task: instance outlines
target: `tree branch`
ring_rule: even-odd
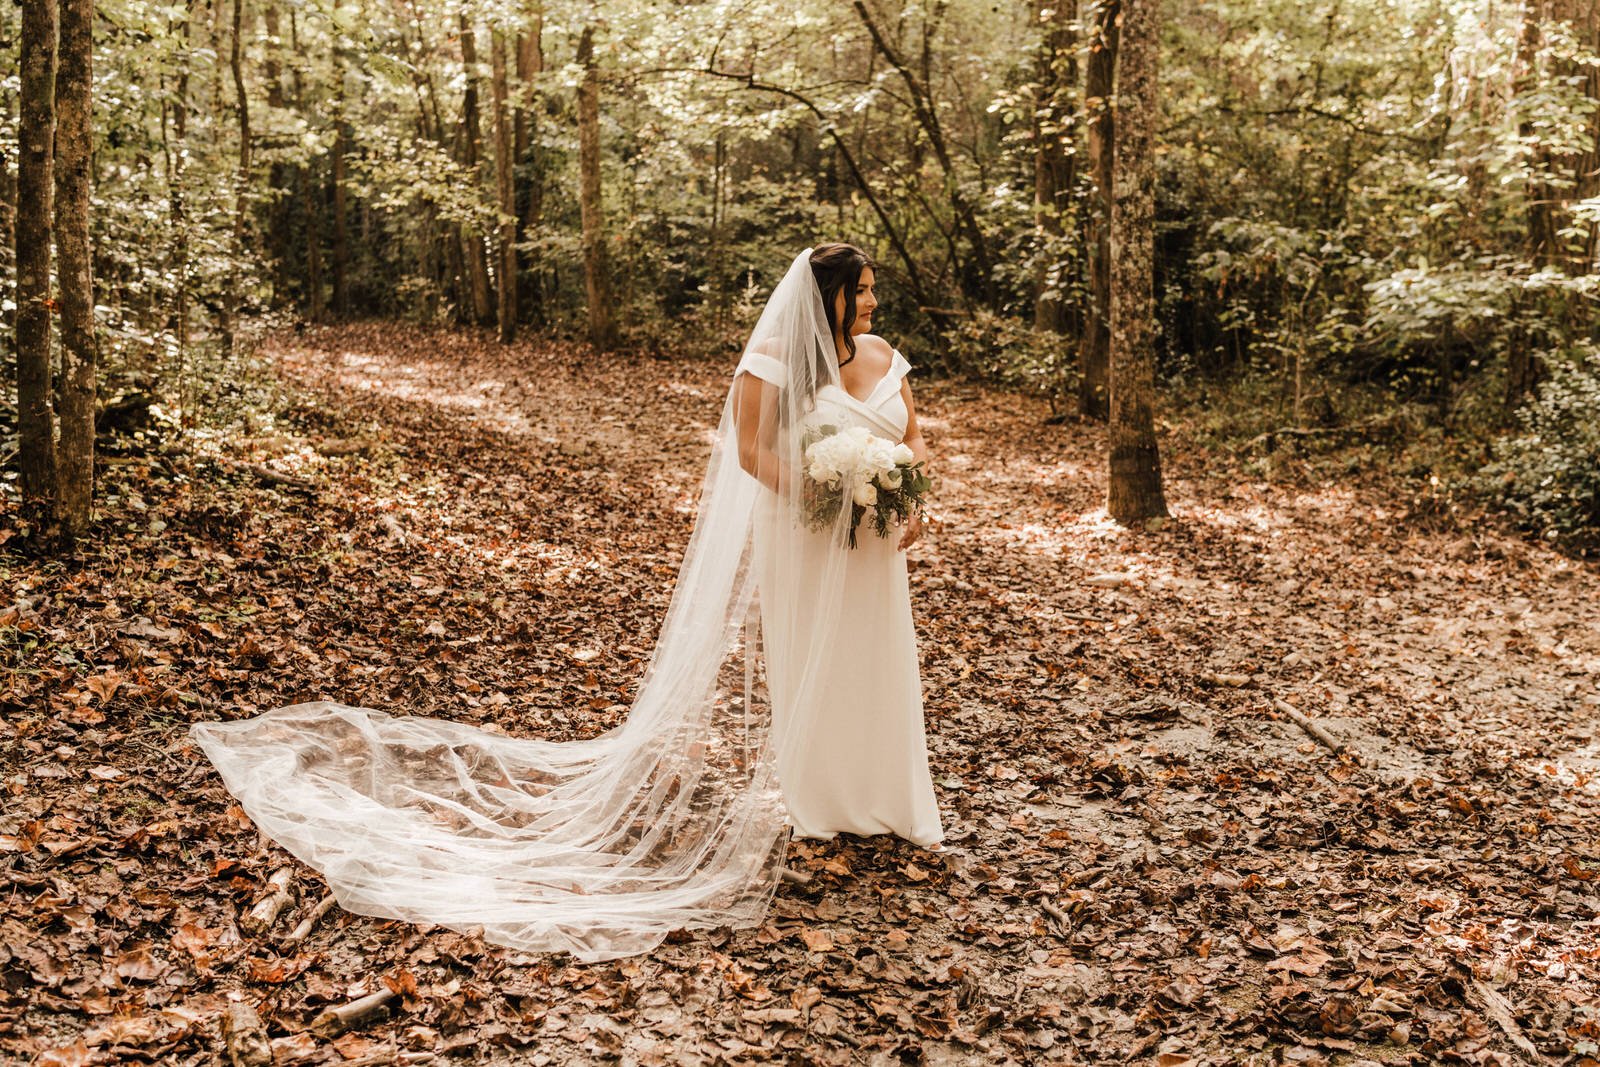
[[[863,174],[854,156],[831,118],[814,102],[798,91],[758,80],[753,71],[744,73],[720,70],[708,67],[658,68],[645,73],[693,73],[739,82],[749,90],[775,94],[799,103],[813,114],[836,145],[853,178],[882,224],[893,248],[905,267],[914,298],[919,305],[931,304],[925,283],[898,230]]]

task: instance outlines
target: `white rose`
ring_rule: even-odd
[[[902,481],[902,472],[897,467],[881,473],[878,476],[878,482],[883,488],[890,489],[896,489],[900,488]]]
[[[878,489],[870,482],[860,482],[853,488],[853,503],[866,507],[872,507],[878,502]]]
[[[906,445],[902,443],[895,445],[891,453],[893,460],[896,464],[911,464],[915,459],[913,451]]]

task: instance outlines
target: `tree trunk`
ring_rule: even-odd
[[[491,50],[497,188],[501,217],[497,246],[499,272],[497,314],[499,340],[508,345],[515,339],[517,316],[517,210],[513,173],[514,164],[505,34],[498,29],[493,32]]]
[[[55,0],[28,0],[21,12],[20,51],[21,55],[18,186],[18,212],[15,230],[17,283],[16,316],[19,459],[24,510],[27,518],[45,520],[54,510],[57,487],[55,417],[51,392],[51,225],[54,195],[53,160],[54,153],[57,14]]]
[[[476,183],[481,157],[480,145],[481,139],[475,30],[469,23],[464,13],[458,16],[465,83],[462,116],[462,161]],[[488,268],[487,256],[482,235],[471,225],[463,227],[463,246],[469,277],[474,321],[479,325],[489,325],[495,322],[495,303]]]
[[[601,194],[601,165],[599,127],[599,75],[594,55],[594,26],[586,25],[582,31],[577,50],[577,61],[583,71],[577,95],[580,159],[580,211],[590,339],[595,348],[602,350],[610,349],[615,341],[615,327],[611,304],[611,290],[606,250]]]
[[[251,131],[249,105],[243,74],[243,0],[232,0],[232,29],[229,65],[235,91],[239,141],[233,224],[233,252],[242,262],[245,252],[246,207],[248,201],[251,158]],[[237,274],[230,271],[223,327],[224,347],[231,352],[235,337],[236,322],[243,301]]]
[[[331,271],[331,302],[334,315],[341,319],[349,314],[348,278],[350,254],[348,230],[347,154],[348,150],[348,125],[346,115],[346,98],[344,56],[339,37],[334,37],[332,52],[332,72],[335,80],[333,112],[335,131],[330,170],[332,223]],[[333,0],[333,10],[336,18],[340,0]]]
[[[1111,279],[1110,274],[1110,230],[1114,121],[1111,100],[1119,37],[1118,20],[1120,0],[1099,0],[1095,7],[1093,37],[1087,63],[1084,107],[1087,132],[1087,165],[1090,183],[1085,212],[1085,246],[1089,262],[1089,304],[1084,320],[1079,355],[1080,382],[1079,409],[1082,416],[1105,421],[1109,416],[1109,373]]]
[[[16,178],[11,154],[0,153],[0,248],[6,249],[8,253],[14,256],[17,195]],[[0,329],[15,329],[14,312],[0,307]],[[10,101],[6,100],[4,120],[14,127],[16,119],[9,106]]]
[[[853,6],[878,51],[895,70],[905,85],[912,110],[938,161],[945,180],[946,194],[954,213],[957,231],[967,240],[971,258],[967,263],[957,263],[963,294],[967,299],[982,303],[988,301],[993,291],[993,270],[987,241],[971,204],[961,189],[961,178],[957,171],[938,117],[937,105],[926,82],[911,70],[896,48],[891,44],[862,0],[853,0]]]
[[[313,167],[305,166],[300,169],[300,183],[306,231],[305,241],[306,277],[308,295],[307,312],[309,320],[314,323],[323,322],[326,316],[322,279],[320,212],[318,201],[317,179]]]
[[[1037,76],[1039,81],[1033,124],[1035,143],[1035,219],[1043,249],[1058,249],[1075,179],[1074,156],[1069,151],[1075,119],[1073,101],[1078,79],[1075,26],[1077,21],[1076,0],[1035,0],[1035,19],[1042,33]],[[1070,333],[1069,306],[1059,293],[1066,264],[1056,263],[1054,272],[1057,277],[1052,287],[1049,269],[1042,269],[1036,281],[1034,320],[1036,328],[1058,333]]]
[[[1585,95],[1594,106],[1589,116],[1590,134],[1588,146],[1578,157],[1574,167],[1575,187],[1572,195],[1576,201],[1591,200],[1600,194],[1600,66],[1587,62],[1580,69]],[[1597,254],[1600,250],[1600,221],[1591,216],[1582,245],[1574,259],[1574,273],[1593,273],[1597,267]],[[1600,48],[1600,2],[1588,0],[1587,9],[1578,28],[1585,49],[1591,53]],[[1588,309],[1584,308],[1581,314],[1588,314]]]
[[[521,171],[520,181],[516,172],[518,205],[517,240],[522,241],[526,234],[537,229],[541,222],[543,205],[540,161],[533,152],[533,143],[537,130],[537,93],[535,79],[543,70],[542,40],[543,18],[542,4],[536,4],[528,31],[519,38],[516,59],[519,87],[514,125],[515,159]],[[536,322],[542,305],[541,288],[536,265],[527,262],[525,254],[518,253],[519,273],[526,271],[530,276],[527,297]]]
[[[341,318],[347,316],[350,310],[348,283],[349,262],[347,164],[348,128],[344,118],[343,91],[341,87],[336,108],[337,124],[330,171],[332,199],[332,253],[331,260],[332,302],[334,313]],[[342,86],[343,76],[342,69],[335,69]]]
[[[1153,415],[1154,387],[1153,245],[1155,171],[1153,145],[1158,106],[1157,83],[1160,0],[1125,0],[1116,79],[1116,129],[1114,146],[1111,227],[1111,393],[1108,511],[1121,524],[1167,515]]]
[[[1527,241],[1529,256],[1536,267],[1549,266],[1557,256],[1559,246],[1554,192],[1547,182],[1538,180],[1537,175],[1549,172],[1550,158],[1547,149],[1539,142],[1535,124],[1536,115],[1525,108],[1519,126],[1519,136],[1530,146],[1532,157],[1525,197],[1527,212]],[[1524,6],[1518,48],[1523,67],[1518,77],[1517,96],[1522,97],[1534,90],[1538,83],[1538,51],[1541,45],[1541,24],[1546,16],[1546,4],[1536,0],[1529,0]]]
[[[1540,139],[1538,120],[1543,117],[1523,100],[1541,87],[1539,50],[1543,42],[1543,24],[1552,21],[1569,22],[1581,47],[1590,52],[1600,45],[1600,6],[1592,0],[1529,0],[1524,6],[1517,50],[1519,65],[1514,91],[1521,108],[1518,134],[1530,150],[1530,164],[1525,193],[1527,253],[1535,267],[1559,266],[1572,276],[1593,273],[1599,224],[1590,222],[1581,243],[1561,233],[1571,222],[1571,205],[1600,193],[1600,109],[1590,115],[1591,143],[1580,151],[1554,151]],[[1507,407],[1516,407],[1545,376],[1546,370],[1536,351],[1533,338],[1518,335],[1509,346],[1505,401]],[[1556,66],[1545,77],[1575,80],[1591,102],[1600,99],[1600,69],[1568,60],[1550,60]],[[1592,316],[1587,301],[1576,300],[1567,333],[1587,333]]]
[[[189,61],[186,54],[181,58],[172,108],[173,145],[167,160],[167,170],[170,226],[173,236],[170,261],[174,289],[173,312],[179,397],[182,426],[190,425],[191,414],[186,388],[189,333],[189,238],[186,195],[188,106],[190,80]],[[182,22],[178,24],[186,52],[192,32],[192,16],[185,10]]]
[[[94,0],[63,0],[60,21],[60,56],[56,87],[57,108],[55,233],[58,252],[62,360],[57,392],[60,429],[57,516],[63,543],[70,548],[87,533],[91,518],[94,472],[94,430],[97,356],[93,317],[93,287],[89,222],[91,177],[92,37]]]
[[[271,163],[268,180],[270,197],[268,247],[273,263],[273,303],[281,306],[290,287],[289,228],[292,191],[289,187],[290,167],[276,160]],[[262,12],[268,39],[264,62],[264,75],[266,82],[266,99],[270,121],[282,121],[273,113],[282,111],[286,105],[282,78],[280,20],[277,0],[265,0]]]

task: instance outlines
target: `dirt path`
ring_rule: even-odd
[[[210,1062],[225,998],[239,994],[267,1019],[279,1062],[393,1062],[446,1047],[467,1061],[937,1063],[1490,1062],[1600,1051],[1600,724],[1600,576],[1532,545],[1418,529],[1372,477],[1360,489],[1268,486],[1246,480],[1228,459],[1169,442],[1169,498],[1179,518],[1156,531],[1123,531],[1103,519],[1102,431],[1085,425],[1045,426],[1039,404],[957,383],[913,381],[938,480],[937,527],[911,555],[932,755],[952,849],[941,858],[893,841],[851,840],[791,850],[814,883],[784,889],[767,925],[752,932],[677,940],[647,957],[601,966],[516,958],[469,938],[334,914],[298,946],[240,933],[238,921],[277,866],[181,735],[186,722],[323,696],[553,736],[587,736],[619,721],[661,620],[725,387],[726,360],[590,358],[555,345],[501,350],[480,339],[367,325],[278,342],[279,374],[303,400],[247,440],[215,445],[219,466],[135,462],[117,469],[105,558],[94,571],[64,574],[0,556],[2,577],[17,586],[0,685],[9,796],[0,831],[11,886],[0,958],[0,1047],[22,1056],[48,1047],[111,1063],[128,1049],[168,1062]],[[406,992],[396,1020],[330,1043],[306,1031],[322,1007],[377,989],[385,976]],[[1339,759],[1274,708],[1274,697],[1313,717],[1353,753]],[[286,929],[321,896],[314,877],[301,872]],[[268,465],[316,488],[261,485],[247,464]]]

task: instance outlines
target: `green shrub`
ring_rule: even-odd
[[[1077,339],[1034,328],[1031,323],[979,309],[955,320],[955,325],[946,336],[948,369],[1044,397],[1049,403],[1053,415],[1066,410],[1078,386]]]
[[[1523,431],[1499,445],[1497,461],[1484,470],[1492,493],[1529,528],[1548,539],[1584,551],[1600,548],[1600,401],[1600,346],[1589,344],[1569,358],[1546,357],[1552,373],[1518,415]]]

